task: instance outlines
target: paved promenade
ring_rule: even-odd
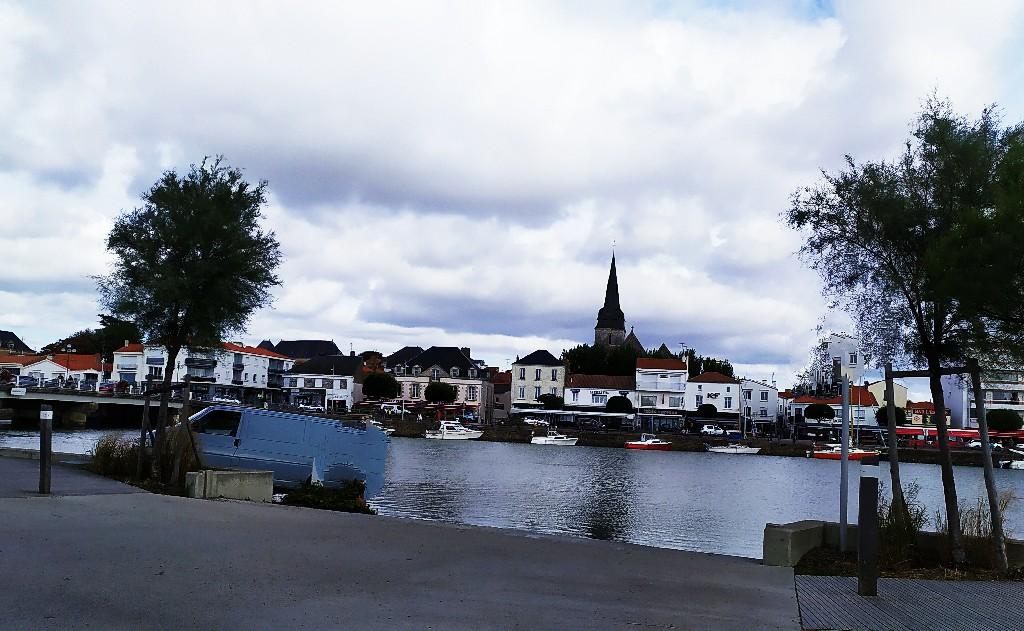
[[[739,630],[800,629],[792,571],[749,560],[582,539],[531,535],[519,532],[236,502],[215,502],[137,493],[108,481],[79,479],[80,484],[103,484],[105,495],[77,495],[72,483],[63,497],[30,497],[21,490],[0,492],[0,604],[4,628],[31,629],[503,629],[734,629]],[[0,459],[0,489],[10,485],[7,475],[20,465],[34,472],[37,461]],[[127,493],[111,493],[111,483]]]

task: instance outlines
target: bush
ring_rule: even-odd
[[[109,432],[100,438],[90,453],[91,461],[87,467],[91,471],[104,476],[125,480],[134,478],[138,460],[138,439],[124,436]]]
[[[305,482],[298,488],[286,493],[282,500],[283,504],[287,505],[355,513],[376,514],[375,510],[368,506],[363,497],[365,490],[365,483],[360,480],[354,480],[339,488],[326,488],[319,482]]]
[[[397,397],[399,392],[399,384],[393,375],[386,373],[375,373],[367,374],[363,381],[363,395],[368,398],[383,399],[393,399]]]
[[[958,509],[968,565],[990,568],[994,567],[994,547],[991,530],[992,522],[987,497],[980,497],[973,505],[961,502]],[[1005,490],[999,494],[998,501],[1001,515],[1005,515],[1017,498],[1011,490]],[[937,533],[948,534],[948,523],[942,510],[936,510],[934,521]],[[1006,537],[1011,536],[1006,530],[1004,521],[1004,530]]]
[[[606,412],[615,413],[628,413],[633,411],[633,406],[630,400],[626,397],[621,395],[610,397],[606,403]]]
[[[560,410],[564,405],[564,399],[556,395],[548,393],[540,396],[537,400],[543,404],[545,410]]]
[[[883,427],[888,425],[887,408],[885,405],[877,409],[875,415],[876,424]],[[901,425],[906,424],[907,420],[905,408],[895,407],[895,419],[897,425]]]
[[[890,500],[891,495],[885,491],[884,485],[879,484],[878,511],[881,557],[887,565],[896,565],[910,561],[914,556],[917,536],[924,528],[928,520],[926,510],[918,498],[921,487],[914,481],[905,487],[903,494],[909,520],[904,524],[893,511]]]
[[[804,417],[812,419],[833,419],[836,415],[835,411],[831,406],[820,403],[815,403],[807,406],[804,410]]]
[[[992,431],[1000,432],[1017,431],[1021,429],[1024,423],[1019,413],[1013,410],[1005,409],[994,409],[986,412],[986,417],[988,428]]]
[[[716,406],[712,404],[706,403],[699,406],[696,411],[696,415],[699,417],[713,418],[717,416],[718,411]]]
[[[426,388],[424,392],[424,398],[431,403],[443,403],[448,404],[454,402],[457,397],[457,391],[454,385],[441,382],[431,382]]]

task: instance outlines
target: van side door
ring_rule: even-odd
[[[236,452],[238,443],[238,433],[242,415],[242,411],[223,409],[212,409],[194,422],[193,428],[203,454],[205,462],[208,466],[219,468],[232,468],[237,466]]]
[[[243,423],[240,443],[236,452],[237,466],[244,469],[263,470],[273,470],[275,486],[288,487],[298,486],[311,475],[313,456],[312,450],[305,444],[305,436],[307,419],[297,415],[284,415],[268,414],[258,410],[246,413]]]

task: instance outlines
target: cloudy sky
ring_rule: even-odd
[[[1024,5],[1018,2],[742,2],[646,2],[278,3],[14,3],[0,1],[0,329],[14,329],[33,347],[95,323],[96,293],[89,276],[108,269],[104,238],[118,212],[131,208],[161,172],[220,153],[254,180],[268,179],[273,200],[265,213],[287,256],[274,306],[255,315],[244,340],[332,337],[344,349],[392,351],[405,344],[471,346],[474,355],[498,366],[542,346],[555,352],[591,338],[615,241],[623,310],[645,345],[690,345],[702,353],[728,357],[748,376],[788,381],[805,360],[819,323],[843,329],[843,316],[828,313],[816,279],[793,257],[799,240],[778,222],[791,191],[839,164],[844,153],[871,160],[897,153],[922,99],[933,89],[970,115],[997,101],[1008,121],[1024,120]]]

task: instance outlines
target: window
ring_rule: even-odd
[[[535,380],[539,380],[538,381],[542,379],[542,369],[538,368],[536,369],[535,370]]]
[[[394,371],[396,375],[403,375],[404,371],[404,367],[400,365],[394,368]]]
[[[726,386],[726,392],[731,392],[731,386]]]
[[[579,398],[579,391],[578,389],[574,389],[570,392],[572,392],[572,396],[571,398],[573,402],[578,402]]]
[[[592,403],[597,404],[607,404],[607,393],[603,391],[596,391],[591,393],[591,397]]]
[[[248,381],[248,372],[244,373],[243,379],[244,381]]]
[[[724,397],[724,408],[727,409],[731,409],[732,405],[732,397]]]
[[[697,407],[698,407],[703,404],[703,396],[701,395],[696,395],[695,398],[695,403]]]
[[[760,391],[760,401],[768,401],[769,399],[769,392],[767,391]]]
[[[557,381],[558,377],[558,369],[552,369],[551,372],[551,380],[556,381]]]
[[[852,366],[853,365],[857,364],[857,353],[850,353],[849,356],[849,362]]]
[[[471,378],[476,378],[477,374],[477,370],[474,368],[470,368],[468,371],[468,377]]]
[[[347,389],[348,387],[347,383],[347,379],[340,379],[338,382],[338,389]]]
[[[419,398],[421,395],[421,384],[417,383],[411,383],[410,386],[410,398]]]
[[[526,369],[524,368],[519,368],[519,379],[521,380],[525,380]]]
[[[164,370],[162,366],[148,366],[148,375],[156,379],[163,378],[163,370]]]
[[[536,386],[535,388],[534,386],[534,399],[538,399],[541,395],[541,390],[542,390],[540,386]]]
[[[414,366],[412,370],[413,370],[413,375],[418,377],[421,373],[421,367],[417,366]]]
[[[197,430],[201,433],[214,435],[235,436],[241,419],[241,412],[215,409],[211,412],[203,416],[199,421]]]
[[[767,417],[768,415],[768,411],[766,407],[762,407],[759,409],[759,413],[760,417]]]
[[[431,370],[431,380],[439,380],[440,378],[440,370],[436,368],[432,369]]]
[[[669,396],[669,407],[677,408],[682,407],[682,397],[678,396]]]
[[[307,378],[303,379],[303,387],[308,388],[314,388],[315,386],[315,379],[310,378]]]
[[[467,391],[466,398],[467,401],[476,401],[478,397],[478,387],[472,385],[467,387]]]
[[[743,390],[743,399],[746,400],[750,400],[752,396],[752,391],[750,390]]]
[[[550,390],[550,394],[552,395],[557,396],[557,387],[551,387]]]
[[[290,378],[288,379],[287,380],[287,387],[293,388],[297,387],[297,379],[295,378]]]
[[[525,387],[521,386],[518,389],[518,399],[521,400],[525,399]]]
[[[697,387],[698,391],[701,391],[702,389],[702,385],[700,384],[699,383]]]
[[[657,399],[656,395],[641,395],[640,399],[640,403],[641,407],[654,407],[657,403]]]
[[[457,367],[452,367],[450,373],[451,377],[458,377],[459,375],[459,368]]]

